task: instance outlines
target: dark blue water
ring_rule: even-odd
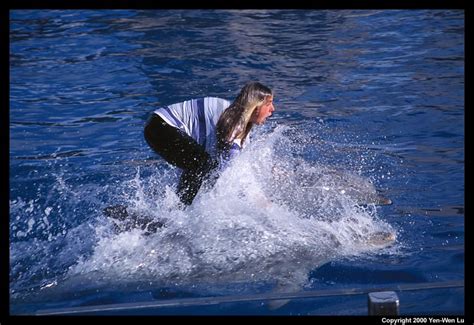
[[[382,287],[464,280],[464,11],[454,10],[321,10],[161,10],[157,11],[103,10],[15,10],[10,12],[10,305],[11,313],[32,313],[44,309],[181,298]],[[232,99],[248,80],[258,80],[274,89],[276,111],[265,126],[256,129],[247,151],[211,193],[203,193],[189,211],[175,211],[173,191],[179,172],[151,151],[143,138],[143,126],[150,112],[160,106],[206,95]],[[366,315],[366,296],[341,296],[294,300],[277,309],[268,308],[264,302],[235,303],[197,307],[163,308],[153,313],[172,314],[267,314]],[[464,288],[451,288],[400,292],[401,314],[464,314]],[[171,221],[167,230],[148,237],[138,230],[117,234],[100,210],[118,202]],[[391,206],[354,205],[346,190],[368,183],[394,202]],[[396,233],[396,242],[387,247],[371,248],[354,239],[379,229]],[[284,180],[276,179],[267,167],[275,164],[294,173]],[[256,205],[251,198],[257,192],[274,200],[268,208]],[[357,176],[335,192],[341,172]]]

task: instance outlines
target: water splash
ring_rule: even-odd
[[[291,127],[278,127],[260,130],[244,151],[221,174],[214,187],[206,188],[199,192],[193,204],[184,210],[177,208],[179,200],[174,192],[174,184],[177,178],[176,170],[167,166],[160,168],[149,166],[137,167],[133,177],[121,183],[97,211],[94,223],[84,223],[83,234],[78,226],[74,235],[66,236],[60,248],[70,253],[68,263],[61,262],[66,271],[41,283],[42,292],[70,291],[87,287],[124,287],[134,283],[145,283],[154,289],[163,286],[189,286],[210,284],[276,282],[278,290],[301,288],[308,280],[308,272],[330,261],[347,256],[356,256],[381,249],[381,245],[375,245],[366,239],[378,231],[396,233],[393,228],[378,217],[376,206],[369,201],[376,191],[371,182],[366,177],[308,162],[292,151]],[[166,226],[147,236],[139,228],[116,234],[112,222],[100,214],[101,208],[118,202],[126,203],[129,208],[164,222]],[[13,264],[17,263],[20,247],[29,243],[13,245]],[[76,246],[73,238],[85,238],[87,231],[89,238],[88,245]],[[40,264],[46,262],[41,259],[33,262]]]
[[[285,140],[283,127],[256,141],[224,171],[212,189],[200,192],[192,206],[185,210],[168,210],[178,201],[173,192],[168,190],[163,201],[172,203],[158,205],[146,198],[147,186],[156,186],[153,181],[141,179],[138,175],[132,180],[136,189],[133,205],[142,211],[146,211],[159,218],[166,218],[166,228],[151,236],[143,237],[138,230],[101,239],[95,249],[92,258],[74,267],[75,273],[101,272],[121,281],[140,278],[162,284],[173,283],[185,283],[250,280],[272,280],[303,283],[308,271],[332,259],[349,254],[356,254],[370,249],[370,245],[364,245],[363,239],[371,233],[379,231],[392,231],[389,225],[377,219],[376,210],[373,206],[361,207],[356,200],[372,194],[373,187],[361,177],[352,176],[345,184],[325,167],[312,167],[303,161],[298,161],[299,166],[291,173],[281,167],[295,166],[295,157],[292,161],[273,150],[277,146],[281,148]],[[312,186],[305,186],[310,176],[316,179]],[[361,185],[349,182],[356,179]],[[275,168],[279,168],[279,174],[275,176]],[[350,197],[355,192],[360,197]]]

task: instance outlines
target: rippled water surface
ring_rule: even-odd
[[[16,315],[50,309],[187,298],[240,296],[346,289],[394,288],[398,285],[457,283],[464,281],[464,16],[463,10],[143,10],[12,10],[10,16],[10,311]],[[177,209],[174,188],[180,172],[151,151],[143,138],[143,126],[149,114],[157,107],[201,96],[216,96],[232,100],[248,80],[258,80],[274,89],[276,111],[265,125],[254,129],[249,146],[220,177],[215,188],[200,192],[193,205],[184,211]],[[277,306],[264,301],[193,307],[171,307],[154,310],[158,314],[255,314],[366,315],[366,296],[344,296],[293,300]],[[446,288],[399,292],[401,314],[464,314],[464,287],[450,286]],[[116,203],[166,222],[167,226],[151,236],[138,229],[116,233],[113,221],[102,215],[102,209]],[[370,233],[391,232],[397,239],[389,245],[369,241]],[[373,205],[379,195],[392,199],[392,205]]]

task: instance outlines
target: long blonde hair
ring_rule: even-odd
[[[273,93],[271,89],[258,82],[248,82],[242,89],[234,101],[222,114],[219,119],[216,127],[217,143],[218,152],[224,151],[230,147],[236,138],[241,138],[241,144],[243,144],[249,133],[254,123],[250,122],[252,115],[257,107],[262,105],[269,96],[273,96]]]

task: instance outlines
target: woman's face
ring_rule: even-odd
[[[256,124],[259,125],[263,124],[268,117],[272,115],[272,113],[275,109],[273,105],[273,96],[268,96],[263,104],[255,109],[250,120],[251,122]]]

